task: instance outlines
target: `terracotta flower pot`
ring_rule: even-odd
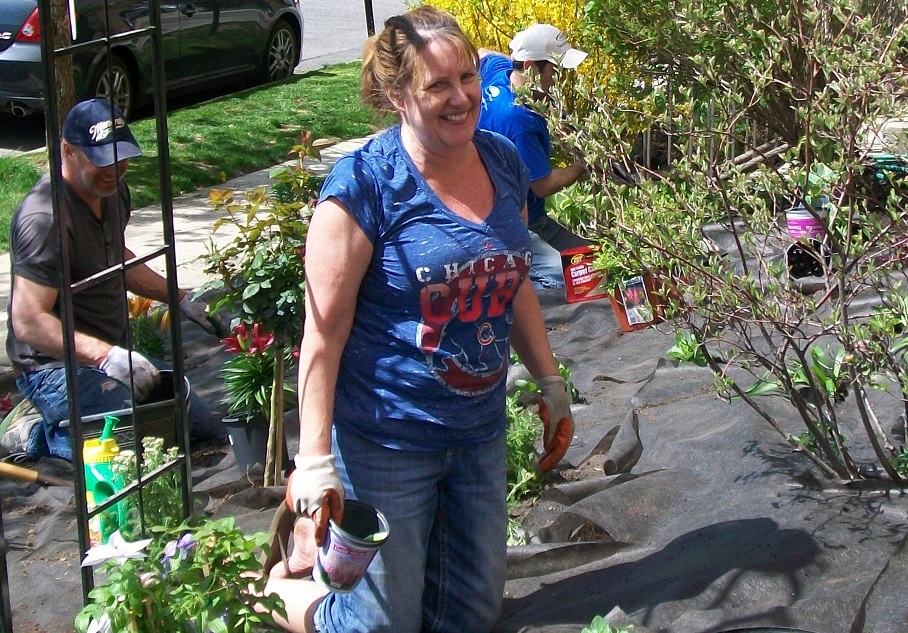
[[[665,310],[669,298],[677,298],[678,293],[676,289],[671,288],[664,277],[654,275],[650,273],[645,274],[625,280],[623,289],[619,287],[612,292],[609,298],[620,328],[624,333],[639,330],[664,321]]]

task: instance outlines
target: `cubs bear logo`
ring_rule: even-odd
[[[461,395],[479,395],[493,390],[506,376],[508,356],[507,332],[510,326],[511,316],[508,309],[528,271],[530,254],[501,253],[486,255],[461,265],[457,264],[447,266],[444,281],[426,283],[420,291],[420,307],[422,318],[417,334],[417,342],[436,378],[449,389]],[[448,334],[448,326],[456,321],[458,325],[455,336]]]

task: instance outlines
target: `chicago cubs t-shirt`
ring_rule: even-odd
[[[335,198],[353,216],[374,246],[371,261],[359,290],[351,333],[342,355],[335,399],[335,424],[347,425],[384,446],[409,450],[431,450],[490,440],[505,430],[505,381],[510,350],[509,337],[513,316],[512,302],[531,265],[530,239],[520,214],[526,199],[528,178],[512,143],[497,135],[478,130],[473,139],[496,190],[493,208],[485,222],[474,223],[451,212],[430,188],[404,149],[397,126],[338,161],[322,188],[320,199]]]

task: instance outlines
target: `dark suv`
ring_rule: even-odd
[[[268,83],[288,76],[299,62],[303,29],[298,0],[196,0],[173,2],[160,3],[164,68],[168,92],[187,92],[218,84],[255,80]],[[43,80],[37,0],[1,0],[0,5],[0,110],[20,115],[44,109]],[[110,67],[103,46],[78,52],[73,55],[74,77],[77,97],[112,96],[127,115],[135,106],[147,101],[152,93],[152,42],[149,33],[113,40]],[[93,41],[105,35],[105,21],[109,21],[112,36],[149,26],[151,0],[106,0],[94,0],[71,0],[76,9],[75,43]]]

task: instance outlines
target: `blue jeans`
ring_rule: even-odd
[[[560,252],[556,250],[534,232],[530,230],[532,261],[529,272],[531,282],[537,290],[549,288],[564,288],[563,271]]]
[[[530,277],[535,289],[552,288],[565,288],[561,257],[561,251],[582,246],[588,246],[592,243],[576,235],[547,216],[543,216],[529,224],[531,243],[532,261],[530,269]]]
[[[65,368],[61,367],[25,373],[15,379],[20,392],[43,414],[42,423],[33,428],[28,439],[27,452],[30,458],[35,460],[48,455],[72,460],[72,446],[68,427],[61,427],[59,423],[69,419],[68,396]],[[81,412],[83,417],[129,408],[131,399],[131,392],[128,386],[109,377],[100,369],[81,365],[77,371]],[[190,393],[189,404],[190,442],[212,439],[226,440],[226,429],[219,421],[213,418],[210,407],[194,393]],[[170,369],[168,363],[152,358],[148,359],[159,369]]]
[[[337,466],[348,495],[380,510],[388,519],[391,533],[357,587],[350,594],[329,593],[319,605],[315,617],[316,628],[323,633],[343,633],[354,631],[409,633],[454,633],[491,631],[499,618],[506,576],[507,513],[506,492],[505,434],[487,443],[431,452],[410,452],[384,448],[343,427],[334,426],[333,437]]]

